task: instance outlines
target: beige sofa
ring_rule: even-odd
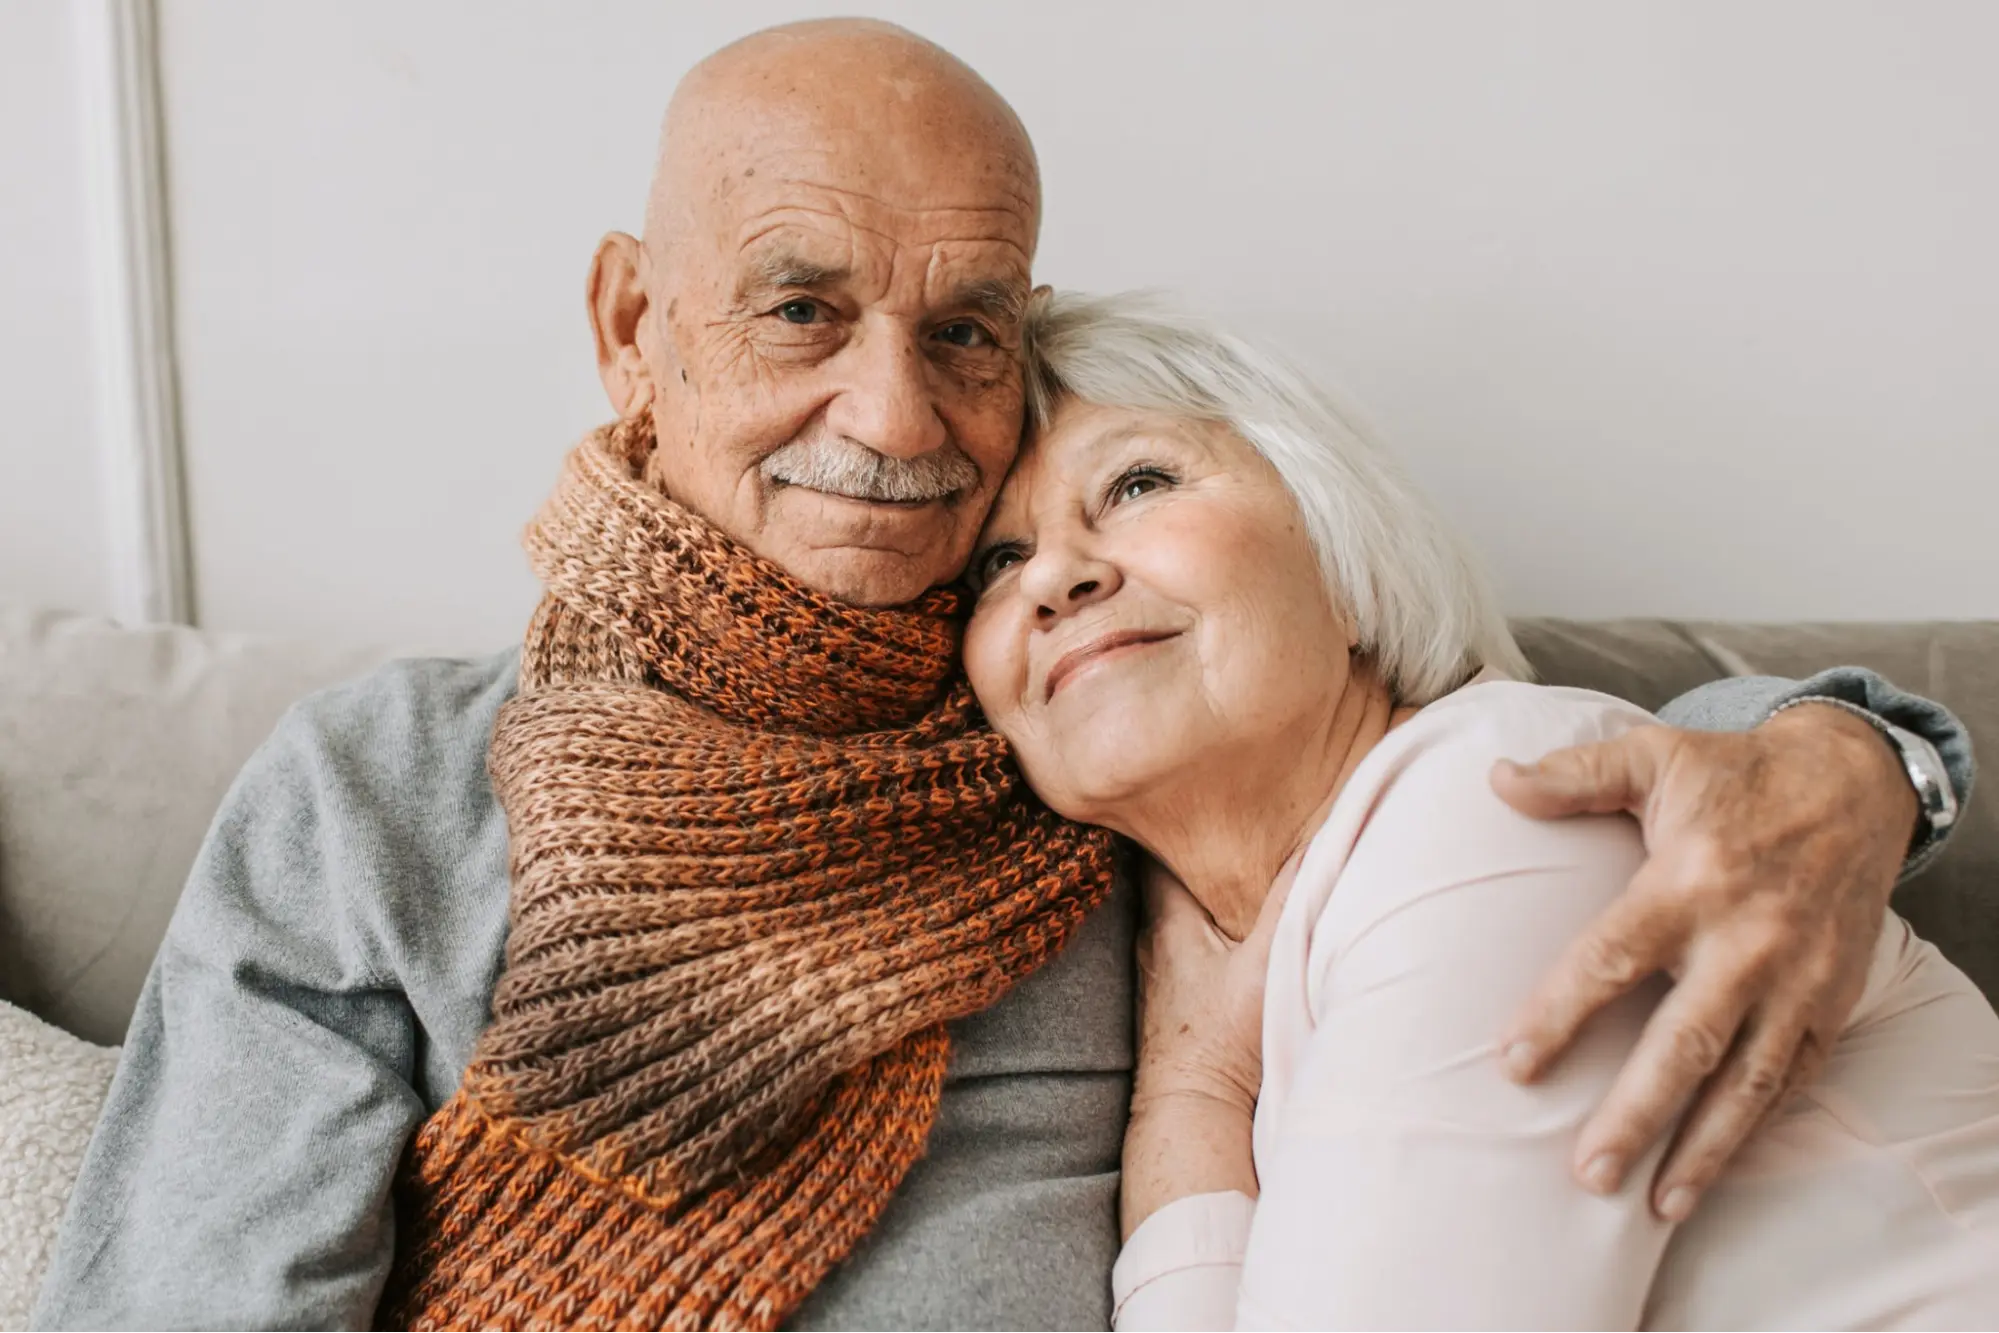
[[[368,670],[385,654],[171,628],[126,630],[86,619],[0,608],[0,996],[85,1039],[117,1043],[209,819],[237,769],[290,702],[315,688]],[[1532,621],[1519,625],[1521,640],[1546,680],[1607,690],[1651,708],[1707,680],[1744,672],[1801,675],[1834,663],[1862,664],[1949,705],[1967,722],[1987,762],[1999,766],[1999,622],[1904,625],[1735,625],[1636,620],[1599,623]],[[1929,871],[1899,891],[1897,906],[1993,997],[1999,997],[1999,777],[1978,790],[1954,845]]]

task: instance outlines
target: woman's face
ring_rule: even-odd
[[[1074,819],[1122,828],[1122,803],[1145,791],[1182,791],[1284,760],[1327,723],[1347,681],[1350,640],[1346,618],[1332,603],[1296,505],[1273,467],[1225,425],[1071,401],[1061,404],[1048,428],[1022,452],[986,524],[968,573],[979,597],[965,640],[967,673],[990,720],[1012,743],[1029,782],[1052,809]]]

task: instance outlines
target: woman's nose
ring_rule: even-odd
[[[1068,549],[1044,549],[1037,552],[1024,571],[1026,590],[1035,602],[1037,620],[1050,622],[1106,599],[1115,593],[1121,581],[1115,566],[1105,561]]]

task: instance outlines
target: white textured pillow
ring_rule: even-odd
[[[54,1245],[57,1229],[118,1060],[119,1050],[88,1044],[10,1004],[0,1003],[0,1330],[24,1329]]]

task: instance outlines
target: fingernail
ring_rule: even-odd
[[[1525,1081],[1533,1072],[1535,1051],[1531,1043],[1522,1040],[1513,1042],[1506,1046],[1503,1053],[1503,1067],[1508,1076],[1517,1081]]]
[[[1503,758],[1499,762],[1517,776],[1530,776],[1537,766],[1532,763],[1524,763]]]
[[[1659,1210],[1662,1217],[1668,1221],[1681,1222],[1691,1215],[1697,1199],[1696,1191],[1691,1187],[1683,1185],[1670,1189],[1660,1201]]]
[[[1583,1182],[1588,1189],[1599,1194],[1610,1194],[1616,1190],[1620,1173],[1620,1164],[1614,1156],[1606,1153],[1596,1156],[1586,1166],[1583,1175]]]

